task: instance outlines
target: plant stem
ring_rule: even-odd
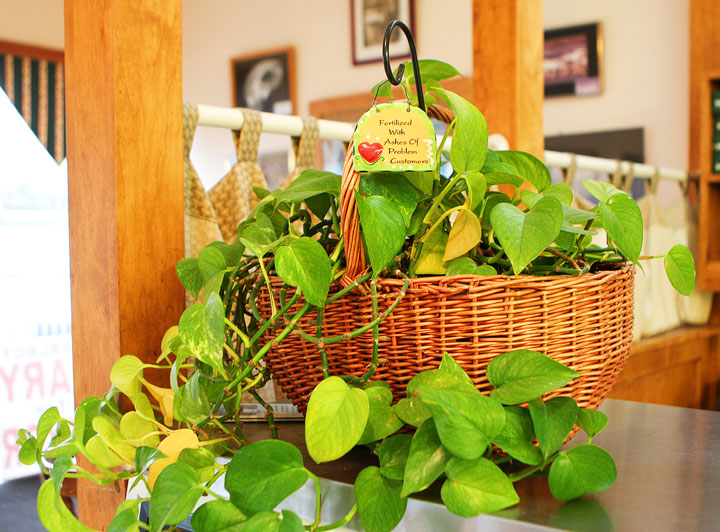
[[[315,344],[322,342],[326,345],[332,344],[347,340],[353,339],[371,329],[387,317],[398,305],[404,297],[411,280],[407,278],[399,294],[391,306],[377,318],[365,325],[348,333],[336,336],[319,338],[313,336],[300,329],[296,332],[304,339]]]
[[[337,214],[337,207],[335,198],[333,197],[331,201],[331,213],[333,230],[335,234],[341,237],[342,236]]]
[[[354,516],[357,510],[357,504],[355,504],[342,520],[332,524],[317,528],[317,532],[324,532],[324,531],[336,529],[348,523]]]
[[[457,119],[453,119],[453,121],[448,125],[440,144],[438,147],[436,154],[436,168],[439,168],[441,157],[442,151],[447,139],[448,138],[456,123]]]
[[[373,331],[372,354],[371,363],[367,371],[361,378],[361,382],[367,382],[372,376],[377,368],[379,344],[379,325],[380,321],[378,321],[379,314],[378,305],[377,282],[374,278],[371,282],[371,289],[372,311],[373,321],[377,323],[372,327]]]
[[[321,499],[321,487],[319,478],[315,475],[306,469],[305,471],[307,472],[309,477],[314,481],[316,489],[315,519],[313,523],[310,526],[310,530],[316,530],[319,525],[321,521],[322,500]]]
[[[322,360],[322,364],[323,378],[325,379],[329,377],[329,363],[327,353],[324,347],[324,343],[319,342],[317,345]],[[323,307],[319,307],[317,311],[316,337],[321,338],[322,336],[323,314]]]
[[[306,302],[290,321],[290,322],[276,338],[268,342],[256,353],[252,359],[252,364],[245,367],[236,378],[232,381],[228,387],[230,389],[234,388],[248,376],[252,369],[273,346],[278,344],[287,337],[290,332],[294,329],[297,323],[310,309],[310,304]]]
[[[276,305],[274,299],[271,282],[270,283],[269,277],[264,265],[264,261],[261,257],[259,260],[259,265],[267,287],[269,300],[270,300],[271,310],[273,315],[277,313]],[[292,227],[292,224],[289,225]]]
[[[215,419],[213,419],[213,424],[218,428],[225,433],[233,440],[239,445],[242,446],[246,443],[242,440],[238,440],[236,436],[234,435],[229,431],[224,426],[219,420]]]
[[[459,206],[451,208],[444,212],[433,224],[427,231],[419,241],[419,242],[424,242],[426,238],[428,238],[431,233],[436,229],[438,225],[442,223],[444,219],[454,212],[467,209],[464,205]]]
[[[545,251],[557,257],[562,259],[572,265],[573,268],[577,270],[581,270],[576,261],[570,257],[552,248],[546,248]]]
[[[274,409],[268,403],[264,401],[256,390],[251,390],[250,393],[256,400],[266,411],[265,417],[271,432],[272,439],[278,439],[277,426],[274,416]]]
[[[372,277],[372,273],[369,272],[356,279],[350,284],[346,287],[337,292],[332,296],[327,299],[325,306],[327,306],[331,303],[339,299],[349,292],[358,287]]]
[[[432,222],[435,211],[449,191],[451,190],[459,179],[464,179],[462,175],[457,175],[447,182],[447,184],[440,193],[436,195],[428,211],[423,219],[422,223],[416,235],[423,235],[413,243],[413,250],[411,251],[408,268],[408,273],[410,277],[414,277],[417,265],[417,261],[423,247],[425,238],[431,231],[427,229]],[[436,173],[439,177],[439,172],[436,167]],[[439,158],[438,163],[439,166]]]
[[[505,255],[505,251],[502,249],[500,251],[496,253],[493,257],[490,257],[487,261],[488,264],[492,264],[500,262],[501,260]]]
[[[250,346],[250,339],[231,321],[226,317],[225,320],[226,325],[232,329],[242,340],[245,346],[248,347]]]
[[[260,337],[266,332],[269,327],[271,327],[274,322],[286,313],[289,309],[300,297],[300,293],[296,291],[296,292],[287,304],[286,304],[281,308],[280,312],[272,316],[269,320],[265,321],[263,326],[256,332],[250,340],[250,344],[255,344]]]

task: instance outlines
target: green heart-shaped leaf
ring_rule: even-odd
[[[607,416],[603,413],[597,410],[582,408],[577,412],[576,424],[585,431],[589,438],[592,438],[601,432],[606,427],[608,420]]]
[[[222,301],[217,293],[213,292],[209,297],[206,304],[193,304],[186,309],[181,316],[178,325],[178,333],[185,347],[202,362],[221,372],[223,371],[222,357],[223,353],[225,310]]]
[[[191,258],[182,258],[176,265],[176,271],[178,278],[187,291],[191,294],[194,299],[197,299],[199,292],[202,288],[204,283],[202,274],[199,267],[198,259],[193,257]]]
[[[484,165],[481,172],[487,176],[489,173],[497,172],[509,174],[517,177],[517,170],[512,165],[501,162],[497,152],[488,149]],[[522,184],[523,179],[519,177],[520,181],[518,185]],[[487,185],[490,185],[489,181]]]
[[[199,482],[204,483],[209,482],[216,473],[215,462],[216,455],[207,447],[200,447],[195,449],[191,448],[183,449],[178,456],[177,462],[186,464],[194,470]]]
[[[463,383],[475,389],[475,386],[473,382],[462,367],[449,353],[445,352],[443,355],[439,369],[440,372],[444,372],[452,375],[457,378]]]
[[[228,244],[222,241],[216,241],[209,244],[208,246],[216,249],[221,252],[225,260],[226,267],[234,268],[242,259],[244,251],[244,246],[238,241]]]
[[[410,224],[410,220],[418,202],[418,194],[416,189],[402,174],[387,172],[369,173],[362,176],[359,183],[359,189],[360,193],[363,197],[374,196],[381,196],[394,203],[396,207],[402,216],[406,227]]]
[[[454,390],[472,393],[479,394],[473,383],[461,368],[449,368],[450,362],[445,362],[445,364],[442,369],[434,370],[426,370],[414,376],[407,384],[406,391],[409,397],[419,394],[419,388],[424,386],[447,390]],[[448,355],[444,355],[446,357],[453,358]]]
[[[423,402],[431,412],[441,441],[445,447],[454,455],[458,457],[473,460],[483,455],[492,438],[499,434],[505,424],[505,414],[501,404],[491,398],[478,393],[435,388],[427,386],[421,386],[419,392]]]
[[[501,185],[511,185],[516,187],[520,187],[524,182],[523,178],[511,173],[507,172],[496,171],[485,174],[486,180],[488,186]]]
[[[444,472],[445,466],[451,456],[443,446],[439,438],[435,424],[432,419],[428,419],[417,429],[412,439],[404,470],[404,478],[401,496],[405,497],[413,493],[426,489]]]
[[[571,187],[566,183],[554,183],[547,187],[543,192],[543,196],[552,196],[557,198],[563,205],[570,206],[573,200],[574,195]]]
[[[431,413],[424,404],[419,396],[414,397],[400,399],[394,407],[394,411],[403,422],[413,426],[419,426],[425,421],[431,417]]]
[[[341,378],[333,376],[325,379],[319,384],[311,394],[308,404],[305,427],[305,436],[308,452],[317,463],[331,461],[339,458],[345,454],[357,444],[363,434],[369,415],[369,399],[363,390],[356,388],[350,388]]]
[[[202,275],[203,282],[206,282],[218,273],[224,271],[227,267],[226,261],[222,253],[216,248],[212,246],[207,246],[200,251],[198,255],[198,266]]]
[[[284,191],[280,190],[273,192],[279,201],[292,202],[304,201],[304,200],[326,193],[330,194],[336,197],[340,197],[341,181],[341,176],[330,172],[311,169],[304,171],[294,180],[290,183]]]
[[[107,443],[101,438],[99,434],[97,434],[90,438],[85,445],[85,455],[94,464],[107,468],[121,467],[125,461],[115,453],[111,451]]]
[[[405,240],[405,223],[402,215],[393,202],[381,196],[371,196],[364,198],[355,190],[359,218],[365,243],[373,271],[376,276],[389,264],[402,247]]]
[[[526,464],[533,465],[539,465],[542,461],[542,455],[540,449],[531,443],[535,436],[531,417],[528,409],[517,406],[507,406],[505,409],[505,426],[501,434],[493,438],[493,443],[509,454],[512,457]]]
[[[296,447],[286,441],[270,439],[253,443],[242,448],[237,452],[228,466],[225,483],[226,490],[230,493],[231,501],[249,515],[258,512],[271,510],[291,494],[298,490],[308,480],[308,472],[303,468],[302,455]]]
[[[115,516],[109,524],[107,528],[107,532],[139,532],[143,529],[138,526],[142,523],[138,519],[138,513],[137,509],[131,509],[129,508],[118,511]]]
[[[239,239],[242,244],[253,254],[259,258],[263,257],[274,249],[278,244],[274,229],[271,222],[271,227],[262,226],[256,223],[247,226],[243,229]],[[258,218],[262,215],[257,214]]]
[[[578,408],[574,399],[567,397],[555,397],[545,402],[539,399],[530,400],[529,408],[539,445],[545,459],[546,459],[561,447],[573,428],[577,417]]]
[[[449,64],[442,61],[429,59],[420,59],[418,62],[418,66],[421,78],[424,83],[431,81],[438,81],[462,75],[456,68]],[[414,71],[412,63],[413,62],[408,61],[404,62],[406,75],[413,75]]]
[[[538,192],[543,192],[551,183],[551,176],[545,164],[534,156],[528,153],[519,151],[497,151],[500,162],[510,165],[516,169],[518,174],[533,185]]]
[[[456,120],[450,152],[450,160],[456,173],[467,173],[480,171],[483,167],[488,149],[488,137],[487,124],[485,118],[479,110],[469,102],[454,93],[438,88],[433,91],[448,104],[456,116]]]
[[[266,511],[255,514],[247,521],[242,529],[242,532],[303,532],[305,529],[300,518],[294,512],[287,510],[282,510],[281,514],[274,512]]]
[[[198,481],[194,471],[188,465],[180,463],[172,463],[163,469],[155,482],[151,496],[150,513],[149,518],[151,532],[159,532],[166,525],[178,524],[187,518],[204,492],[202,486]]]
[[[474,211],[483,200],[488,187],[487,181],[484,175],[478,172],[472,172],[464,176],[469,190],[471,191],[472,197],[472,201],[468,208]]]
[[[112,384],[122,392],[129,397],[133,397],[141,390],[141,384],[137,377],[143,372],[144,364],[137,357],[130,355],[123,355],[114,364],[110,373],[110,379]]]
[[[561,453],[553,462],[549,472],[548,482],[551,492],[555,498],[563,501],[574,499],[581,496],[605,490],[613,484],[617,476],[616,466],[611,456],[600,447],[587,444],[583,444]]]
[[[210,414],[212,403],[208,399],[203,388],[199,385],[200,373],[194,372],[188,382],[177,389],[173,400],[173,411],[175,419],[195,424],[199,422]]]
[[[96,532],[96,531],[80,523],[67,507],[57,491],[54,489],[53,479],[47,479],[41,486],[38,492],[37,501],[37,505],[38,517],[47,530],[55,532]]]
[[[636,263],[642,250],[643,236],[643,225],[642,214],[639,207],[631,197],[624,193],[618,193],[611,196],[606,200],[600,203],[599,208],[600,219],[609,237],[629,260]]]
[[[380,469],[374,466],[369,466],[362,470],[356,478],[354,488],[359,514],[364,529],[369,532],[388,532],[395,528],[402,519],[404,515],[407,503],[407,499],[400,496],[401,485],[399,481],[386,478],[380,473]]]
[[[204,504],[197,509],[193,514],[191,522],[192,529],[196,532],[241,532],[247,518],[238,508],[229,501],[225,500],[214,500]]]
[[[121,420],[119,429],[123,437],[136,447],[145,445],[155,447],[160,443],[159,435],[155,434],[150,434],[157,431],[156,427],[149,421],[143,418],[135,411],[130,411],[123,415]]]
[[[688,248],[680,244],[676,244],[670,250],[664,258],[664,263],[666,274],[672,285],[677,291],[683,295],[687,296],[691,295],[694,289],[695,281],[695,269],[694,260],[692,254]]]
[[[391,405],[392,399],[392,392],[387,388],[380,386],[372,386],[363,390],[368,397],[369,405],[369,417],[363,434],[358,443],[362,445],[382,439],[394,433],[402,427],[403,423],[398,417]]]
[[[445,471],[448,478],[444,483],[441,490],[441,498],[450,512],[463,517],[470,517],[484,513],[494,512],[513,505],[519,502],[519,498],[509,478],[494,464],[483,457],[472,461],[453,458],[447,464]]]
[[[554,197],[544,197],[536,203],[534,207],[526,213],[511,204],[501,203],[494,207],[490,216],[491,223],[501,244],[512,264],[514,273],[517,275],[556,239],[562,226],[563,218],[561,203]]]
[[[325,302],[331,282],[331,261],[321,244],[309,237],[300,237],[287,246],[277,249],[275,266],[278,274],[287,284],[300,288],[309,303],[316,306],[323,306]]]
[[[491,226],[491,214],[495,206],[502,203],[511,203],[511,198],[504,193],[491,191],[486,196],[484,208],[481,213],[476,211],[478,215],[482,214],[482,218],[481,222],[482,226],[487,227]]]
[[[622,192],[610,183],[602,182],[589,179],[582,182],[585,189],[600,202],[604,202],[614,195]]]
[[[411,444],[412,436],[408,434],[397,434],[385,440],[381,445],[378,453],[380,465],[380,472],[384,477],[403,481],[403,475]]]
[[[487,371],[488,380],[495,388],[491,393],[492,397],[504,404],[518,404],[526,402],[565,385],[581,374],[539,352],[523,349],[508,352],[496,357],[488,364]]]
[[[476,273],[477,265],[470,257],[458,257],[449,262],[448,261],[447,269],[445,273],[447,276],[458,275],[472,275]]]
[[[92,421],[93,428],[108,447],[109,447],[127,463],[131,463],[135,455],[135,448],[128,444],[120,432],[109,420],[102,416],[96,416]]]

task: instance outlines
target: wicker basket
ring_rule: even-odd
[[[577,276],[437,276],[412,279],[406,295],[397,307],[379,326],[379,366],[373,377],[389,382],[396,400],[404,396],[407,382],[420,371],[439,367],[444,351],[450,353],[466,371],[480,391],[488,393],[491,389],[484,370],[492,358],[509,350],[530,349],[544,353],[580,372],[582,376],[556,393],[573,397],[581,407],[596,408],[606,397],[625,363],[633,336],[633,267],[624,266],[617,269]],[[264,357],[276,382],[301,411],[305,410],[310,393],[322,378],[322,359],[316,345],[291,334]],[[354,194],[359,178],[352,166],[352,150],[350,146],[344,168],[341,201],[343,234],[345,238],[346,272],[341,284],[347,285],[366,270]],[[334,336],[347,333],[373,320],[371,297],[367,290],[355,290],[324,308],[322,336]],[[362,376],[372,360],[372,333],[368,332],[354,339],[326,346],[331,374]],[[403,285],[400,279],[386,278],[377,283],[380,313],[394,302]],[[257,301],[260,314],[271,315],[267,291],[262,290]],[[315,316],[311,312],[298,323],[309,334],[315,334]],[[448,112],[431,106],[428,114],[448,122],[451,116]],[[283,282],[275,278],[278,290]],[[331,286],[331,293],[342,287]]]

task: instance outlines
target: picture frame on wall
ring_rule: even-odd
[[[295,52],[293,46],[263,51],[232,57],[231,63],[232,97],[234,107],[254,109],[259,111],[282,114],[292,114],[297,112],[295,89]]]
[[[545,96],[572,95],[593,95],[602,93],[602,78],[601,73],[603,46],[601,27],[601,23],[591,23],[581,25],[545,30],[544,35],[544,59],[543,63]]]
[[[413,33],[416,39],[414,23],[414,0],[351,0],[351,31],[353,64],[357,65],[382,61],[382,47],[384,34],[387,26],[392,20],[399,20],[405,23]],[[390,57],[395,59],[411,57],[407,40],[401,31],[395,30],[392,35],[390,46]]]

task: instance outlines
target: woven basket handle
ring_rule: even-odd
[[[360,227],[355,196],[354,192],[357,188],[361,174],[354,170],[353,163],[354,151],[352,142],[350,142],[346,155],[343,171],[340,201],[341,219],[341,224],[344,240],[346,263],[346,270],[341,282],[346,287],[367,270],[360,233]],[[451,123],[455,117],[449,109],[431,104],[428,108],[428,115],[447,124]]]

